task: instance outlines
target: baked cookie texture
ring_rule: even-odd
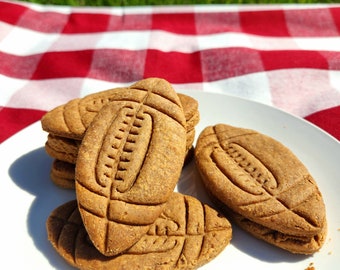
[[[48,155],[56,159],[70,163],[75,164],[76,162],[80,144],[81,144],[81,140],[76,140],[68,138],[52,135],[54,134],[48,134],[47,140],[45,144],[45,150]]]
[[[88,95],[82,98],[77,98],[55,108],[45,114],[41,120],[42,129],[56,137],[66,138],[80,141],[83,137],[88,126],[89,126],[93,119],[103,106],[113,101],[122,99],[120,94],[130,92],[129,97],[131,100],[138,99],[138,97],[134,95],[133,87],[126,87],[124,88],[115,88]],[[191,132],[198,122],[200,117],[198,109],[198,102],[192,97],[180,93],[176,93],[181,102],[187,122],[186,127],[188,132]],[[156,79],[154,78],[150,78],[141,81]]]
[[[69,189],[75,189],[75,164],[70,163],[56,159],[55,159],[52,164],[51,170],[50,173],[50,177],[53,182],[53,183],[62,188]]]
[[[161,79],[152,78],[140,81],[131,86],[128,90],[117,91],[116,99],[103,106],[93,119],[86,131],[79,149],[75,170],[76,192],[80,213],[90,238],[97,249],[106,256],[119,254],[133,245],[148,231],[150,225],[154,222],[164,209],[164,205],[174,190],[182,170],[186,151],[186,121],[180,101],[176,93],[169,83]]]
[[[325,240],[327,228],[325,207],[322,196],[315,181],[301,161],[286,147],[272,138],[253,130],[234,127],[224,124],[218,124],[214,126],[206,127],[201,133],[198,138],[195,150],[195,159],[204,184],[210,194],[233,220],[247,231],[259,238],[294,253],[310,254],[320,249]]]
[[[75,189],[75,165],[74,163],[70,163],[62,160],[56,159],[54,159],[51,168],[50,173],[50,177],[54,184],[62,188],[69,189]],[[192,160],[194,155],[194,147],[191,147],[186,153],[185,160],[183,166],[183,167],[187,166],[185,165]]]
[[[231,242],[232,230],[229,221],[215,210],[207,205],[203,204],[193,197],[177,193],[173,193],[167,202],[165,209],[150,227],[146,234],[141,237],[138,242],[123,253],[108,257],[99,252],[90,241],[80,215],[76,201],[69,202],[55,209],[50,215],[46,223],[49,240],[58,253],[71,265],[80,269],[114,269],[118,270],[131,269],[196,269],[212,260]]]
[[[70,139],[75,135],[68,135],[68,137],[64,137],[54,134],[59,134],[65,131],[65,124],[66,122],[65,117],[72,115],[69,111],[64,116],[57,114],[61,112],[58,108],[46,113],[46,114],[42,119],[42,126],[46,131],[49,130],[47,140],[45,144],[45,150],[48,155],[55,159],[55,160],[51,168],[50,175],[53,182],[60,187],[73,189],[75,185],[72,182],[72,177],[74,180],[74,169],[76,162],[80,145],[83,140],[75,139]],[[193,156],[193,144],[195,137],[195,128],[200,119],[197,100],[189,96],[179,93],[177,93],[179,99],[182,105],[186,122],[186,161],[190,160]],[[95,98],[98,94],[98,98],[105,96],[110,97],[115,90],[120,91],[121,87],[117,89],[112,89],[93,94],[92,97]],[[57,107],[63,107],[62,111],[76,108],[73,106],[68,106],[65,105]],[[101,103],[103,106],[107,103],[103,102]],[[124,89],[128,91],[128,87]],[[78,103],[81,99],[77,99]],[[49,123],[53,123],[53,125],[49,125]],[[85,127],[85,132],[88,127]],[[68,130],[71,134],[71,129]]]
[[[57,185],[63,188],[74,188],[74,183],[71,182],[72,165],[70,163],[75,165],[77,158],[81,139],[71,139],[76,136],[72,133],[72,127],[66,132],[67,129],[64,123],[72,121],[69,118],[66,122],[66,117],[72,116],[72,112],[67,112],[64,116],[58,114],[67,110],[74,110],[76,106],[67,106],[65,104],[49,112],[41,119],[43,129],[49,132],[45,146],[46,153],[57,161],[52,165],[50,174],[53,182]],[[186,120],[186,161],[190,160],[192,156],[193,143],[196,135],[195,128],[200,119],[197,100],[189,96],[177,92],[177,94],[181,102]],[[92,95],[93,99],[98,95],[98,99],[104,95],[108,97],[112,96],[112,93],[122,88],[112,89],[100,92]],[[55,134],[63,134],[61,133],[68,134],[66,138]],[[106,102],[100,103],[104,106]],[[81,99],[77,99],[78,104]],[[59,110],[59,108],[63,107],[63,110]],[[88,127],[84,127],[85,132]],[[72,101],[72,105],[76,102]]]
[[[49,133],[45,145],[45,149],[48,155],[56,159],[70,163],[75,164],[77,157],[81,140],[77,140],[59,136]],[[192,147],[195,137],[195,127],[199,121],[199,113],[197,107],[196,110],[190,117],[187,113],[187,111],[183,112],[188,116],[186,124],[186,151],[188,152]],[[197,101],[191,98],[190,99],[190,104],[181,102],[183,103],[180,104],[184,105],[183,109],[187,108],[186,104],[190,106],[193,104],[191,103],[197,104]],[[183,95],[178,95],[181,96],[183,97]]]

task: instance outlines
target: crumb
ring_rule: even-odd
[[[312,261],[307,268],[304,270],[315,270],[314,264]]]
[[[330,251],[329,250],[328,255],[332,255],[332,251]]]

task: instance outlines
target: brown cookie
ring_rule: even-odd
[[[73,189],[75,188],[75,164],[70,163],[63,161],[55,159],[52,164],[51,170],[50,172],[50,176],[53,182],[57,185],[62,188]]]
[[[61,105],[46,113],[41,119],[42,129],[53,135],[77,140],[81,140],[87,128],[95,116],[106,103],[120,99],[122,93],[129,93],[129,99],[134,100],[134,98],[139,99],[134,94],[136,89],[126,87],[128,88],[115,88],[85,96],[84,98],[80,98],[74,99],[65,104]],[[182,104],[187,122],[187,130],[190,131],[196,126],[199,120],[198,101],[191,97],[180,93],[178,95]]]
[[[62,161],[75,164],[77,158],[79,147],[81,143],[81,141],[62,137],[53,135],[52,134],[48,134],[48,138],[45,144],[45,150],[49,156]]]
[[[233,127],[223,124],[219,124],[204,129],[198,138],[195,150],[196,163],[206,187],[210,194],[232,211],[253,223],[282,235],[299,238],[304,237],[311,239],[324,234],[326,225],[325,207],[322,196],[314,180],[306,168],[296,156],[286,147],[274,139],[252,130]],[[296,249],[289,249],[293,252],[298,252],[300,245],[296,244]],[[280,246],[278,242],[270,240],[272,244]],[[305,254],[305,249],[300,251]]]
[[[190,132],[198,123],[200,119],[200,116],[198,106],[198,102],[192,97],[184,94],[178,93],[178,98],[179,96],[182,105],[186,120],[187,124],[186,125],[187,132]]]
[[[118,270],[129,269],[196,269],[212,260],[230,243],[232,232],[230,224],[226,218],[210,207],[201,203],[195,198],[177,193],[173,193],[166,204],[165,210],[156,220],[136,244],[121,254],[109,257],[103,255],[92,244],[80,217],[76,201],[72,201],[57,208],[51,213],[46,223],[49,240],[58,253],[71,265],[80,269],[114,269]]]
[[[75,164],[77,157],[81,140],[76,140],[62,137],[50,134],[48,134],[48,138],[45,144],[45,150],[48,155],[55,159],[69,163]],[[195,130],[194,128],[186,133],[186,150],[187,154],[192,147],[195,137]]]
[[[58,186],[62,188],[73,189],[75,188],[75,164],[56,159],[55,159],[52,164],[50,174],[50,176],[53,182]],[[194,155],[194,147],[191,147],[187,152],[185,157],[184,166],[189,162],[191,161]]]
[[[237,225],[241,228],[255,237],[268,243],[276,246],[286,250],[292,253],[309,255],[314,253],[318,251],[323,245],[326,239],[327,233],[327,228],[326,223],[323,229],[318,234],[311,236],[299,236],[284,234],[278,231],[261,225],[252,221],[233,211],[215,198],[213,198],[214,201],[225,214]]]
[[[116,255],[127,249],[137,242],[161,213],[167,200],[172,193],[181,173],[186,151],[186,122],[179,98],[169,83],[161,79],[152,78],[138,82],[126,90],[120,91],[118,96],[102,108],[90,124],[81,143],[77,158],[75,178],[76,182],[76,193],[81,215],[89,236],[97,249],[106,256]]]

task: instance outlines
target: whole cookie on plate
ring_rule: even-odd
[[[179,98],[169,83],[164,80],[155,78],[141,81],[133,85],[127,90],[119,92],[119,97],[103,106],[88,127],[79,149],[76,165],[75,179],[76,183],[76,194],[80,211],[84,224],[93,243],[100,252],[107,256],[119,254],[130,247],[139,240],[164,209],[164,205],[172,193],[177,183],[183,166],[186,150],[186,122]]]
[[[212,208],[202,203],[193,197],[177,193],[173,193],[166,204],[165,210],[155,221],[138,242],[123,253],[109,257],[102,255],[93,245],[88,236],[79,213],[76,200],[69,202],[55,209],[48,218],[46,224],[49,240],[58,253],[71,265],[80,269],[114,269],[118,270],[129,269],[196,269],[214,259],[230,242],[232,235],[231,225],[225,217]]]
[[[270,243],[295,253],[312,253],[321,248],[325,237],[326,225],[325,207],[322,196],[315,181],[301,161],[286,147],[272,138],[253,130],[240,128],[222,124],[206,127],[200,134],[196,144],[195,153],[196,162],[206,188],[213,197],[228,210],[230,216],[234,216],[235,220],[254,235]],[[306,250],[306,243],[313,243],[314,249]],[[262,237],[266,231],[266,237]]]

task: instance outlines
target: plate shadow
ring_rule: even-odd
[[[50,179],[50,170],[53,159],[47,155],[43,147],[41,147],[25,154],[13,162],[9,169],[9,174],[14,183],[21,188],[35,196],[35,199],[30,207],[27,219],[27,223],[28,231],[33,240],[36,247],[49,261],[51,265],[57,269],[75,269],[68,265],[57,253],[49,242],[47,236],[46,226],[45,224],[48,217],[53,210],[62,204],[75,198],[75,192],[71,190],[62,189],[56,186]]]

